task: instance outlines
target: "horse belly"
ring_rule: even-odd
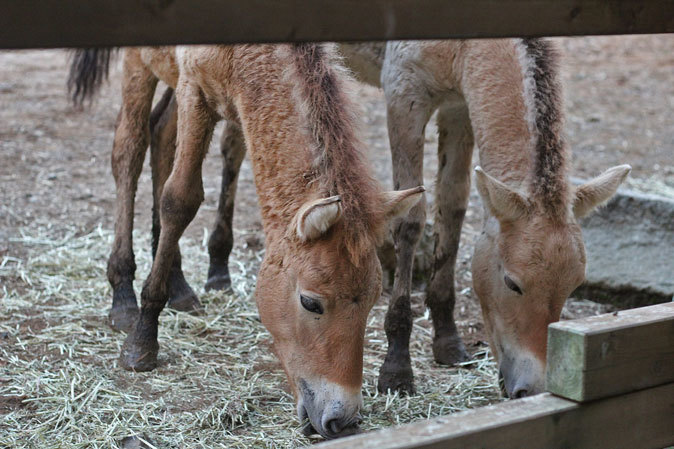
[[[171,87],[175,88],[178,80],[179,72],[175,54],[175,47],[145,47],[140,50],[141,59],[150,69],[156,77]]]

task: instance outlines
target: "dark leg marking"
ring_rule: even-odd
[[[438,156],[440,161],[436,186],[436,202],[434,263],[433,270],[427,290],[426,304],[430,309],[434,328],[433,347],[434,358],[438,363],[451,365],[469,360],[469,356],[459,335],[454,321],[455,291],[454,273],[462,226],[470,190],[470,167],[474,141],[466,107],[462,105],[451,109],[441,108],[438,115],[439,139]]]
[[[210,260],[208,275],[208,279],[205,286],[205,290],[224,290],[230,287],[231,281],[228,266],[228,261],[233,245],[233,231],[232,224],[238,177],[240,169],[246,150],[242,133],[238,124],[227,122],[221,138],[221,151],[223,158],[223,168],[218,211],[214,228],[209,238],[208,245]]]

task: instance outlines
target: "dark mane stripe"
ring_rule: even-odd
[[[379,189],[367,166],[356,131],[355,108],[346,92],[348,88],[347,84],[350,79],[333,50],[323,44],[303,43],[291,45],[292,66],[290,73],[299,109],[307,118],[307,130],[315,144],[314,177],[324,191],[325,196],[339,194],[342,201],[342,218],[353,237],[353,245],[349,250],[353,255],[358,253],[359,242],[373,237],[378,226]]]
[[[332,171],[336,162],[334,158],[353,156],[359,156],[355,146],[356,139],[353,130],[353,119],[351,111],[347,109],[348,100],[343,97],[342,86],[333,66],[329,62],[325,47],[319,44],[304,43],[292,46],[295,65],[297,73],[294,81],[300,92],[299,99],[303,103],[302,108],[307,115],[309,131],[316,144],[316,168],[331,181]],[[333,190],[337,186],[329,186],[329,194],[337,194]]]
[[[536,137],[534,165],[534,174],[531,186],[533,196],[541,201],[544,208],[554,215],[565,213],[568,198],[567,163],[567,150],[563,135],[563,128],[564,122],[562,92],[559,77],[558,62],[559,58],[558,53],[550,42],[542,39],[522,39],[527,55],[533,66],[524,69],[534,78],[535,127]]]

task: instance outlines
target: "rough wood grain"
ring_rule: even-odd
[[[576,320],[555,323],[549,326],[548,343],[546,390],[557,395],[577,401],[587,401],[638,390],[674,381],[674,302],[662,304]]]
[[[298,41],[380,40],[395,39],[481,37],[647,33],[674,32],[674,2],[669,0],[405,0],[73,0],[0,0],[0,48],[103,46]]]
[[[421,448],[428,449],[481,449],[488,448],[511,449],[547,449],[660,448],[674,444],[674,383],[589,403],[578,403],[557,397],[548,393],[464,412],[452,416],[433,419],[396,428],[347,438],[317,445],[316,449],[399,449]]]

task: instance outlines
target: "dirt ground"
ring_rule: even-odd
[[[76,109],[69,104],[65,92],[67,52],[59,50],[43,51],[0,51],[0,264],[14,263],[33,257],[41,248],[26,243],[26,236],[39,234],[41,239],[56,241],[66,236],[85,236],[97,229],[110,230],[113,226],[114,187],[109,162],[115,120],[120,104],[120,70],[116,67],[94,103],[85,109]],[[674,107],[674,35],[557,38],[565,53],[562,74],[566,92],[567,134],[574,152],[573,175],[582,178],[594,176],[612,165],[628,163],[634,167],[628,185],[634,189],[674,197],[674,129],[671,112]],[[470,259],[474,240],[480,228],[481,210],[478,197],[473,190],[465,223],[457,266],[457,322],[471,352],[485,345],[478,303],[471,290]],[[361,86],[358,93],[370,159],[378,177],[390,187],[390,165],[383,95],[373,87]],[[260,249],[261,227],[250,166],[245,160],[240,178],[235,217],[236,253],[250,258],[236,263],[256,263],[252,249]],[[184,239],[200,244],[205,241],[216,211],[221,165],[217,142],[215,138],[204,166],[205,201]],[[146,166],[141,177],[136,205],[136,229],[150,233],[151,187],[147,157]],[[427,129],[425,180],[431,202],[434,188],[436,131],[433,125]],[[567,319],[606,310],[586,301],[572,301],[564,314]],[[30,288],[23,278],[14,275],[0,277],[4,293]],[[415,304],[418,327],[429,330],[431,323],[423,318],[422,294],[417,294]],[[413,356],[430,357],[430,347],[425,347],[413,336]],[[386,303],[383,299],[375,308],[373,323],[381,329]],[[206,271],[188,274],[198,282],[194,287],[201,293]],[[99,316],[92,318],[92,324],[102,324],[105,311],[101,310]],[[0,403],[0,414],[14,405]],[[147,252],[149,248],[136,245],[136,253]]]

